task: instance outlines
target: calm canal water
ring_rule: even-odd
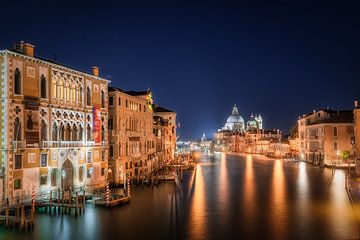
[[[78,217],[64,215],[63,217],[38,214],[35,230],[30,233],[18,233],[0,228],[0,239],[240,239],[358,239],[359,233],[356,219],[344,188],[344,171],[337,170],[333,177],[329,169],[322,170],[303,163],[296,164],[278,160],[270,160],[259,156],[214,154],[214,157],[202,158],[195,171],[186,172],[181,187],[170,183],[163,184],[152,189],[147,187],[141,191],[133,189],[133,199],[129,205],[112,209],[96,208],[89,205],[84,216]]]

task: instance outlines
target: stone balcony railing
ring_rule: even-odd
[[[24,141],[13,141],[12,144],[12,148],[15,149],[21,149],[26,147],[26,142]]]
[[[85,147],[83,146],[91,147],[95,145],[95,142],[93,141],[85,141],[87,142],[81,141],[40,141],[40,147],[43,148],[60,147]]]

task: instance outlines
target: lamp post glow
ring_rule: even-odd
[[[338,149],[336,153],[337,157],[337,162],[339,165],[339,163],[340,149],[339,151]]]

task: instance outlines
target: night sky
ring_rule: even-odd
[[[100,67],[100,75],[112,81],[112,85],[128,90],[145,90],[149,88],[153,91],[154,99],[158,104],[176,111],[181,124],[180,139],[200,138],[203,132],[209,136],[224,124],[233,104],[237,103],[241,115],[247,120],[251,112],[263,114],[265,128],[279,128],[286,132],[302,113],[325,107],[352,109],[354,99],[360,100],[360,4],[353,1],[236,1],[232,2],[224,1],[188,2],[171,0],[159,2],[155,1],[93,2],[68,1],[8,1],[1,3],[1,22],[0,49],[10,48],[13,42],[23,40],[36,45],[36,55],[57,61],[67,66],[90,72],[91,65]]]

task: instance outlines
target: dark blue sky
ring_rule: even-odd
[[[204,131],[208,136],[222,126],[234,103],[238,104],[240,112],[247,121],[251,112],[262,113],[266,128],[279,128],[287,132],[300,114],[327,107],[352,109],[354,99],[360,99],[360,5],[353,1],[295,1],[223,1],[189,2],[172,0],[156,1],[81,2],[75,1],[8,1],[1,4],[1,22],[0,49],[9,48],[13,42],[23,40],[35,44],[37,56],[53,59],[55,55],[58,62],[82,70],[90,71],[92,65],[99,66],[103,77],[112,80],[112,85],[129,90],[143,90],[151,87],[156,103],[178,111],[178,119],[181,124],[180,138],[199,138]]]

